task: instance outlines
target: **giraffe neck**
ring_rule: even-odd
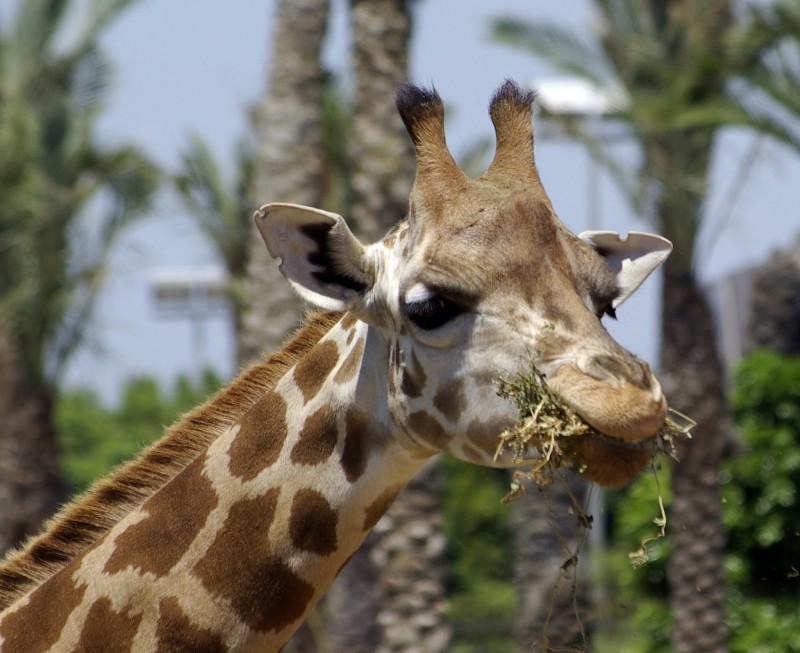
[[[388,412],[375,397],[380,371],[361,364],[374,347],[363,324],[346,319],[326,335],[238,421],[162,489],[129,514],[87,552],[0,615],[1,651],[76,650],[154,651],[180,649],[234,651],[251,650],[277,651],[301,622],[397,494],[426,459],[392,437]],[[45,614],[47,627],[33,628]]]

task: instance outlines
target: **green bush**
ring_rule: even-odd
[[[170,392],[164,392],[152,378],[136,378],[126,383],[119,405],[112,408],[104,407],[95,393],[82,389],[62,393],[56,407],[56,420],[65,476],[75,490],[83,490],[96,479],[104,475],[114,466],[132,457],[145,446],[159,438],[167,427],[181,414],[201,402],[221,384],[215,373],[208,371],[199,382],[192,383],[185,376],[178,379]]]
[[[745,584],[748,592],[756,596],[775,597],[786,595],[800,601],[800,446],[800,357],[787,357],[765,351],[753,353],[740,367],[735,378],[732,405],[736,422],[739,427],[744,450],[726,469],[724,481],[726,507],[725,514],[729,537],[729,552],[741,559],[739,582]]]
[[[760,350],[743,361],[733,380],[731,403],[741,442],[741,451],[721,469],[725,521],[728,539],[726,564],[730,653],[800,653],[800,449],[800,359]],[[648,542],[649,561],[638,569],[628,562],[626,554],[637,549],[641,541],[657,529],[652,522],[659,512],[655,500],[659,491],[651,475],[646,474],[627,489],[610,495],[613,524],[610,549],[598,556],[598,579],[610,603],[603,608],[603,627],[595,649],[601,652],[648,653],[669,653],[670,622],[666,568],[669,552],[669,538]],[[658,475],[665,504],[670,505],[668,468]]]
[[[483,468],[446,457],[442,459],[445,469],[445,486],[443,496],[443,521],[448,544],[448,593],[450,601],[450,618],[454,630],[453,653],[509,653],[514,650],[512,632],[516,603],[512,574],[513,563],[512,540],[509,520],[510,508],[500,503],[510,488],[507,471]]]

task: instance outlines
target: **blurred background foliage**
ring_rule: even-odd
[[[64,473],[68,482],[74,491],[83,491],[95,480],[103,476],[116,465],[131,458],[145,446],[153,442],[183,413],[202,403],[223,381],[212,371],[207,369],[199,380],[193,380],[186,376],[180,376],[171,388],[163,389],[153,378],[141,377],[131,379],[125,386],[117,406],[105,407],[95,392],[85,389],[72,390],[63,393],[58,401],[55,412]]]
[[[746,358],[738,367],[732,383],[731,396],[740,449],[725,465],[721,473],[727,541],[725,565],[728,585],[728,616],[731,628],[730,650],[734,653],[800,652],[800,573],[800,521],[798,517],[798,493],[800,489],[800,358],[760,349]],[[668,507],[670,503],[668,469],[658,471],[658,485],[653,474],[644,474],[636,483],[613,496],[609,550],[597,553],[594,571],[605,597],[615,597],[600,608],[602,623],[597,650],[637,653],[669,653],[670,623],[666,562],[670,553],[669,539],[657,539],[647,543],[649,562],[635,569],[626,554],[638,549],[643,538],[652,536],[656,529],[652,521],[660,512],[654,499],[660,493]]]

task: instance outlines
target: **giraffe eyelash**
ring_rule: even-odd
[[[404,311],[409,320],[419,328],[425,330],[432,330],[442,326],[464,312],[466,308],[462,305],[439,296],[435,296],[427,299],[409,302],[404,305]]]

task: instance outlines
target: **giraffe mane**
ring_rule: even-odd
[[[303,325],[279,350],[245,370],[234,381],[211,397],[208,401],[179,418],[158,441],[141,452],[138,457],[117,467],[110,475],[96,482],[85,492],[63,507],[45,526],[41,534],[32,537],[19,549],[10,553],[0,564],[0,612],[57,573],[103,537],[115,524],[153,495],[184,469],[216,439],[238,420],[342,317],[342,313],[313,313],[308,316]]]

